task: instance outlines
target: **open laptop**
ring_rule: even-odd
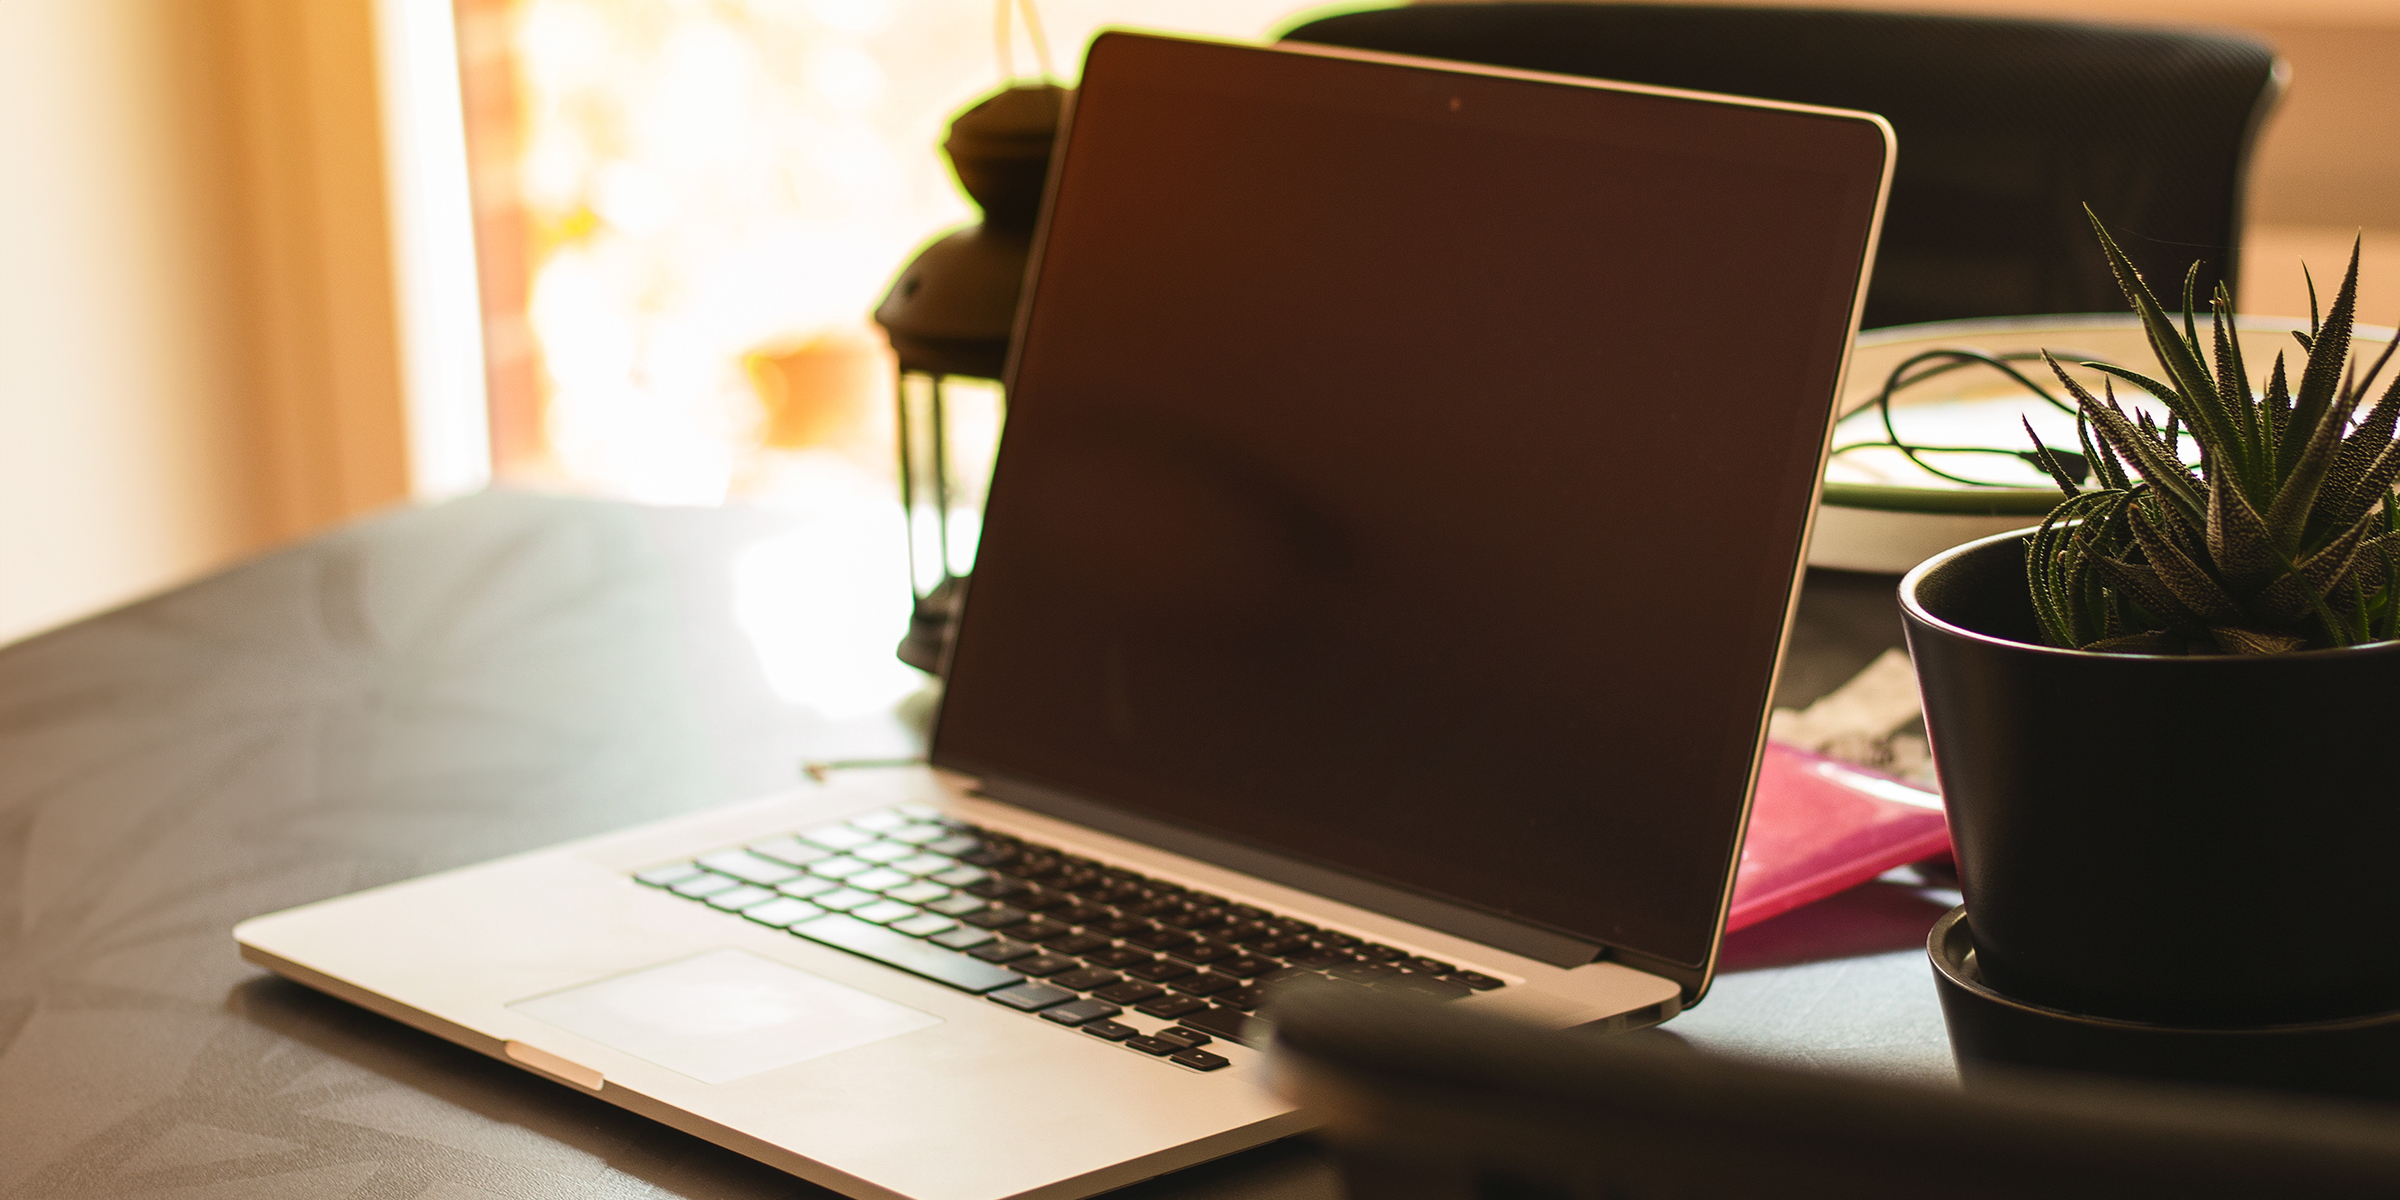
[[[282,974],[860,1198],[1067,1200],[1294,1133],[1301,1118],[1261,1087],[1251,1014],[1283,979],[1323,977],[1573,1025],[1638,1026],[1672,1016],[1707,990],[1841,374],[1890,177],[1891,132],[1874,116],[1344,52],[1106,34],[1093,46],[1058,157],[1011,371],[1011,414],[928,768],[838,773],[823,785],[273,914],[236,930],[244,955]]]

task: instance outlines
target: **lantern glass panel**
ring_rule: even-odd
[[[997,381],[966,376],[903,372],[899,379],[903,500],[907,510],[912,587],[921,600],[949,579],[967,576],[972,570],[1005,409],[1002,387]]]

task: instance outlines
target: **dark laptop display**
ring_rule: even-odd
[[[1245,47],[1105,36],[1091,54],[1058,175],[1013,372],[1009,426],[935,746],[935,761],[1023,795],[1099,805],[1677,964],[1705,963],[1715,938],[1877,204],[1885,134],[1860,118],[1794,110],[1774,122],[1669,95],[1505,78],[1444,77],[1361,59],[1337,101],[1309,83],[1325,64]],[[1159,86],[1162,65],[1219,87]]]

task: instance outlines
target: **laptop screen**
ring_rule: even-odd
[[[1110,34],[1092,49],[1050,206],[1011,381],[1011,409],[934,748],[940,766],[1020,782],[1564,933],[1691,965],[1709,958],[1731,869],[1888,150],[1879,125],[1849,117],[1306,53]]]

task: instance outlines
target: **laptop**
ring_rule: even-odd
[[[1258,1009],[1297,978],[1436,998],[1562,1027],[1629,1028],[1669,1019],[1708,990],[1828,435],[1891,171],[1891,131],[1871,115],[1298,46],[1270,48],[1110,32],[1094,43],[1059,149],[1010,371],[1011,410],[927,767],[836,772],[819,785],[268,915],[235,930],[245,956],[275,972],[864,1200],[1071,1200],[1298,1132],[1303,1118],[1262,1086]]]

